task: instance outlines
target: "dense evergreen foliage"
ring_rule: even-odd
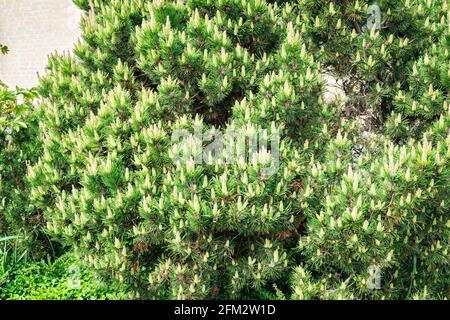
[[[329,116],[320,103],[321,83],[318,76],[319,66],[301,43],[300,35],[286,14],[286,21],[277,22],[281,11],[260,1],[188,2],[157,1],[153,2],[115,2],[86,17],[83,23],[85,38],[75,50],[76,57],[53,57],[41,86],[45,100],[40,111],[43,156],[28,174],[33,184],[32,196],[35,202],[44,212],[50,232],[68,246],[73,246],[78,254],[100,272],[113,278],[133,289],[135,296],[166,298],[239,297],[246,289],[262,287],[289,271],[288,250],[296,242],[285,235],[296,231],[297,216],[296,193],[291,186],[301,171],[305,156],[292,148],[311,134],[319,116]],[[229,165],[224,161],[199,166],[188,161],[177,165],[170,157],[175,150],[171,144],[171,133],[180,129],[191,131],[198,127],[207,132],[232,130],[244,135],[261,127],[269,130],[269,135],[280,131],[280,168],[273,176],[266,175],[261,169],[268,165],[263,149],[252,159],[240,159]],[[312,130],[299,134],[299,122]],[[140,22],[139,16],[145,19],[135,30],[127,24]],[[122,38],[110,43],[112,34],[121,34]]]
[[[384,0],[373,3],[366,1],[326,1],[300,0],[299,11],[304,37],[314,49],[320,51],[320,59],[329,70],[343,79],[343,88],[348,98],[348,109],[354,114],[364,114],[372,124],[379,125],[386,121],[387,131],[396,138],[405,138],[413,135],[420,140],[420,135],[432,121],[438,119],[441,113],[447,111],[447,106],[444,102],[448,96],[449,81],[448,54],[448,19],[449,6],[448,1],[419,0],[415,1],[406,0],[396,1]],[[438,58],[442,65],[435,65]]]
[[[35,233],[35,243],[42,245],[42,237],[48,237],[75,253],[76,257],[109,284],[127,293],[128,298],[179,299],[265,297],[301,299],[375,299],[448,298],[449,289],[449,172],[450,113],[448,95],[450,84],[448,1],[419,0],[379,1],[375,7],[367,1],[161,0],[75,0],[85,12],[81,23],[83,36],[71,55],[52,55],[38,89],[42,99],[21,136],[0,140],[6,146],[0,152],[3,182],[0,196],[4,199],[0,219],[26,222],[31,229],[46,225],[46,233]],[[325,72],[340,80],[345,96],[324,103]],[[249,136],[270,144],[242,154],[240,140],[247,152],[254,146]],[[217,135],[222,137],[221,146],[230,146],[230,150],[214,149]]]
[[[307,223],[306,236],[301,238],[300,244],[305,260],[295,274],[292,287],[297,298],[385,298],[438,297],[448,297],[449,255],[448,248],[450,215],[448,209],[449,187],[449,132],[450,118],[448,102],[449,84],[449,9],[447,1],[378,1],[378,8],[365,1],[306,1],[300,1],[299,8],[301,29],[310,46],[320,52],[319,57],[331,73],[343,79],[343,88],[347,96],[345,103],[346,115],[358,121],[359,133],[343,128],[325,148],[322,157],[311,163],[307,194],[302,205]],[[379,290],[367,291],[368,283],[376,277],[376,272],[382,279]]]
[[[35,89],[10,88],[0,80],[0,237],[6,235],[17,237],[14,241],[18,243],[21,250],[29,251],[32,256],[39,257],[45,252],[48,247],[49,242],[46,238],[43,231],[45,227],[42,216],[30,203],[28,194],[29,190],[29,185],[26,178],[28,165],[37,160],[40,151],[37,136],[37,121],[33,111],[33,100],[38,96]],[[0,51],[6,55],[8,48],[0,44]]]

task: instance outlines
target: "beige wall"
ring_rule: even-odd
[[[37,84],[37,71],[41,74],[44,72],[48,54],[56,50],[60,52],[70,50],[80,35],[79,20],[81,13],[71,0],[0,0],[0,43],[7,45],[11,51],[5,56],[0,55],[0,80],[11,86],[18,85],[24,87],[30,87]]]

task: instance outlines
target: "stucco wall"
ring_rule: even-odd
[[[42,74],[45,69],[48,54],[56,50],[60,52],[70,50],[80,35],[79,22],[81,13],[71,0],[0,0],[0,43],[7,45],[10,51],[8,55],[4,56],[0,55],[0,79],[11,86],[31,87],[37,83],[37,72]]]

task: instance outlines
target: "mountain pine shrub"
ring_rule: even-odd
[[[65,245],[74,248],[77,255],[107,280],[129,290],[131,297],[154,298],[199,298],[242,297],[246,292],[266,286],[290,274],[290,249],[295,247],[301,225],[298,194],[309,157],[320,148],[319,139],[339,121],[335,118],[336,108],[321,103],[322,85],[319,74],[320,65],[306,49],[290,8],[284,10],[260,0],[182,1],[129,1],[77,2],[87,10],[82,22],[83,38],[71,56],[51,56],[47,75],[41,79],[40,91],[44,99],[38,111],[42,155],[28,173],[33,203],[44,213],[49,233]],[[279,144],[279,160],[266,149],[260,149],[251,157],[242,156],[227,164],[227,154],[215,154],[219,159],[211,164],[208,152],[200,165],[193,160],[209,144],[193,135],[199,131],[205,138],[214,133],[224,134],[224,143],[234,145],[227,132],[245,137],[265,128],[262,138]],[[174,145],[172,134],[182,131],[188,134],[188,138]],[[182,162],[173,161],[180,153],[193,156]],[[271,165],[277,170],[268,172]]]
[[[450,115],[447,111],[440,117],[419,141],[410,140],[406,145],[399,146],[387,139],[373,136],[365,151],[355,158],[344,157],[354,149],[354,140],[346,135],[338,134],[321,161],[312,164],[308,188],[310,194],[303,195],[305,200],[302,205],[307,221],[307,235],[300,240],[300,248],[306,258],[303,266],[296,273],[306,284],[296,281],[294,291],[302,298],[326,296],[326,289],[343,290],[342,294],[360,298],[406,298],[425,289],[443,298],[448,294],[448,259],[449,215],[447,203],[449,194],[449,170],[448,166]],[[381,276],[380,290],[367,291],[368,279],[374,279],[371,270],[377,270]],[[315,284],[308,270],[319,272],[326,271]],[[308,289],[310,281],[315,289]]]
[[[343,77],[345,89],[348,95],[347,107],[360,109],[347,114],[356,116],[360,132],[344,127],[324,148],[324,153],[318,158],[311,159],[307,190],[301,205],[306,221],[305,236],[301,238],[299,248],[305,261],[292,274],[291,282],[294,299],[407,298],[448,298],[448,284],[446,280],[449,276],[448,235],[450,217],[448,208],[449,184],[448,148],[449,144],[448,63],[448,3],[439,1],[416,1],[380,2],[382,21],[379,28],[361,28],[368,5],[358,1],[341,3],[330,2],[328,6],[303,0],[300,5],[304,23],[303,30],[313,46],[317,46],[324,63],[334,74]],[[370,128],[360,122],[375,110],[385,112],[386,122]]]
[[[443,107],[443,96],[448,95],[448,86],[438,87],[429,87],[433,82],[448,79],[448,60],[449,6],[448,1],[415,0],[406,0],[396,1],[384,0],[373,2],[361,0],[341,1],[324,1],[302,0],[298,2],[299,23],[305,39],[313,51],[320,51],[320,59],[328,71],[342,80],[344,90],[348,98],[347,105],[348,113],[365,117],[368,126],[380,127],[387,120],[389,134],[395,125],[398,139],[406,139],[410,136],[420,137],[430,123],[438,119],[441,113],[447,111]],[[409,91],[423,95],[426,102],[422,100],[402,95]],[[424,67],[424,62],[441,59],[443,65]],[[429,94],[424,96],[425,91],[431,90]]]
[[[393,111],[387,119],[385,126],[387,133],[393,138],[399,140],[405,140],[406,137],[411,136],[420,137],[420,133],[427,129],[430,123],[438,118],[444,112],[448,110],[449,100],[450,76],[450,59],[449,55],[450,39],[450,30],[437,42],[432,45],[430,49],[414,63],[407,77],[407,87],[401,89],[395,94],[393,102]]]

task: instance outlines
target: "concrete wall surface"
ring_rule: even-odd
[[[56,50],[61,53],[72,49],[74,44],[80,36],[79,22],[82,12],[69,0],[0,0],[0,42],[8,47],[10,51],[6,56],[0,55],[0,80],[13,87],[17,85],[23,87],[28,88],[37,84],[37,72],[44,73],[48,55]]]

